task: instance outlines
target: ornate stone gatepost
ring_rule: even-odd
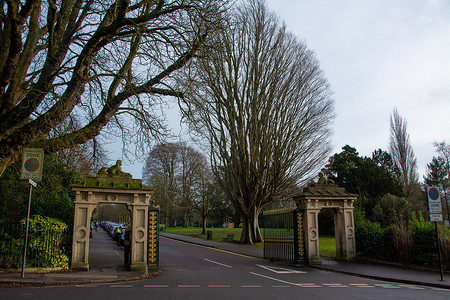
[[[298,208],[305,209],[304,226],[306,258],[309,265],[320,264],[318,214],[322,208],[328,208],[332,209],[334,215],[336,246],[336,254],[338,258],[348,260],[356,257],[355,240],[355,232],[353,210],[353,202],[357,199],[357,195],[346,192],[344,188],[340,188],[331,181],[326,179],[321,175],[317,183],[312,183],[307,187],[303,189],[303,192],[293,197],[293,199],[296,203]]]
[[[74,269],[80,269],[89,270],[89,243],[90,221],[93,210],[99,203],[116,204],[126,204],[128,209],[131,213],[131,259],[130,264],[131,270],[144,270],[147,265],[147,243],[148,221],[148,209],[150,202],[150,198],[154,190],[152,188],[142,185],[142,180],[132,178],[131,174],[121,171],[121,161],[117,161],[116,165],[109,168],[102,168],[98,173],[96,177],[88,177],[84,182],[72,185],[72,189],[75,194],[75,205],[71,267]]]

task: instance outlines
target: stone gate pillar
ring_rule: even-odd
[[[322,208],[329,208],[333,210],[335,225],[336,251],[337,257],[349,260],[356,255],[355,240],[355,233],[353,211],[353,202],[357,199],[357,195],[345,192],[345,189],[337,187],[331,180],[326,180],[321,176],[317,183],[312,183],[307,187],[303,189],[303,192],[293,197],[294,202],[296,202],[297,207],[305,210],[304,226],[306,258],[307,262],[311,265],[320,264],[319,241],[319,237],[318,214]]]
[[[320,210],[318,206],[318,201],[314,200],[308,200],[305,207],[304,206],[305,212],[304,224],[305,236],[305,243],[306,257],[309,264],[320,264],[319,245],[319,236],[318,217]]]
[[[72,189],[75,194],[75,204],[71,268],[89,270],[89,244],[90,222],[93,209],[100,203],[113,204],[125,204],[131,213],[131,239],[130,244],[131,257],[130,266],[131,270],[144,270],[147,265],[147,256],[148,208],[150,204],[150,198],[154,190],[147,186],[142,185],[142,180],[132,178],[130,174],[126,173],[121,170],[121,162],[117,161],[116,165],[109,168],[102,168],[99,172],[96,177],[89,177],[83,182],[72,185]]]

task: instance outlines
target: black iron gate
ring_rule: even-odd
[[[305,247],[303,229],[303,222],[304,210],[298,209],[277,209],[279,210],[263,211],[263,226],[264,248],[264,258],[272,260],[282,260],[292,262],[298,264],[305,264]]]

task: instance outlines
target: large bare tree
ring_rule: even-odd
[[[171,74],[185,65],[195,54],[215,25],[228,1],[216,0],[62,0],[55,1],[32,0],[1,1],[0,30],[0,174],[13,162],[19,158],[24,147],[42,147],[48,152],[53,152],[85,142],[97,136],[108,123],[115,126],[110,129],[125,139],[132,138],[137,149],[142,149],[151,136],[161,131],[161,119],[152,114],[160,96],[168,95],[177,97],[181,94],[172,88]],[[80,127],[61,136],[48,136],[51,130],[68,118],[75,118],[80,121]]]
[[[291,193],[293,188],[314,176],[325,161],[330,151],[329,139],[331,135],[330,125],[334,115],[329,86],[312,51],[307,49],[306,45],[287,31],[285,26],[267,9],[262,1],[247,1],[231,13],[231,21],[226,29],[217,33],[209,51],[204,53],[203,59],[198,61],[190,75],[197,79],[186,94],[187,99],[184,111],[191,127],[200,139],[206,140],[214,173],[225,194],[240,212],[243,219],[242,243],[252,244],[262,240],[258,222],[259,213],[272,202]]]

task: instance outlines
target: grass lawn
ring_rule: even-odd
[[[332,258],[336,256],[335,241],[335,236],[325,236],[323,237],[319,237],[319,249],[321,257]],[[234,240],[239,241],[241,236],[242,228],[207,228],[212,231],[212,241],[223,242],[223,238],[226,238],[227,234],[232,233],[234,234]],[[197,238],[206,239],[206,234],[201,234],[202,229],[198,227],[189,227],[185,228],[181,227],[170,227],[164,229],[164,232],[172,233],[182,235],[189,236]],[[255,247],[262,248],[264,247],[263,243],[257,243],[250,247]]]

